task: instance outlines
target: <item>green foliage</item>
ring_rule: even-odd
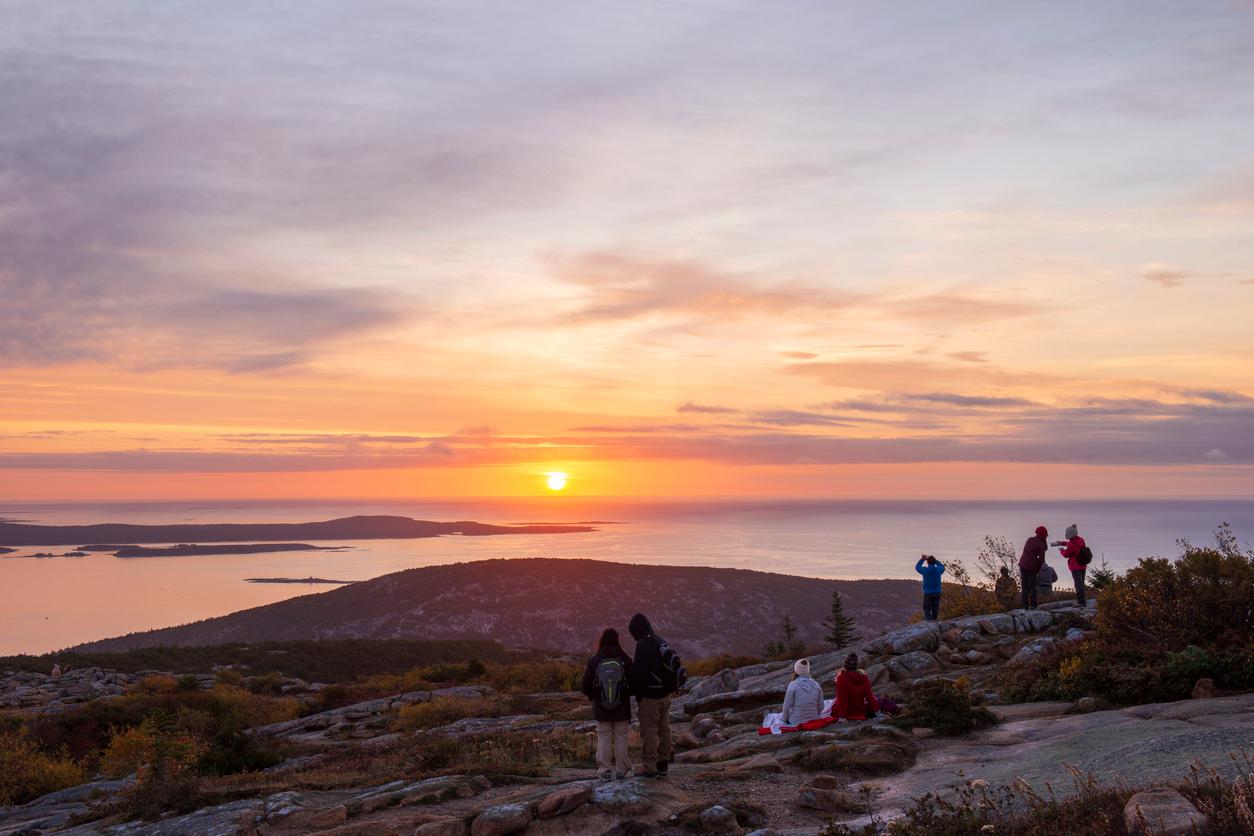
[[[955,682],[943,679],[936,679],[920,683],[911,689],[906,700],[904,712],[890,722],[904,728],[924,727],[933,729],[938,735],[953,736],[965,734],[977,729],[993,725],[997,719],[987,708],[971,704],[967,683],[961,679]]]
[[[798,639],[798,630],[791,620],[790,616],[786,615],[782,626],[783,636],[782,640],[768,642],[764,645],[763,654],[766,658],[774,660],[781,660],[800,657],[805,653],[805,643]]]
[[[400,673],[413,668],[472,659],[485,663],[516,663],[544,659],[540,652],[510,650],[496,642],[484,640],[392,640],[346,639],[341,640],[273,641],[245,644],[240,643],[197,647],[167,646],[142,648],[120,652],[96,652],[64,651],[38,656],[16,656],[0,658],[0,670],[36,671],[47,674],[55,664],[77,668],[98,667],[131,673],[143,670],[162,670],[180,674],[194,674],[232,665],[258,676],[269,673],[325,683],[346,682],[379,673]]]
[[[120,808],[130,817],[156,819],[166,814],[187,812],[197,807],[200,795],[196,767],[208,748],[205,743],[178,727],[174,718],[168,712],[154,712],[138,727],[124,733],[126,753],[136,759],[137,782],[121,796]]]
[[[828,631],[823,640],[837,648],[845,647],[857,640],[854,620],[845,614],[841,597],[837,590],[833,590],[830,614],[824,619],[823,624]]]
[[[1099,566],[1090,565],[1087,570],[1086,577],[1086,585],[1096,592],[1101,592],[1111,585],[1119,576],[1115,569],[1111,568],[1103,555]]]
[[[1188,698],[1198,678],[1211,678],[1220,689],[1254,690],[1254,553],[1242,549],[1226,525],[1219,528],[1214,547],[1200,548],[1182,541],[1183,554],[1178,560],[1146,559],[1127,573],[1106,583],[1101,595],[1096,624],[1097,639],[1064,648],[1024,667],[1003,669],[998,686],[1004,698],[1012,701],[1075,698],[1094,695],[1118,706]]]
[[[80,784],[86,780],[85,770],[67,756],[64,750],[50,751],[40,746],[25,729],[19,728],[0,728],[0,806],[25,803],[44,794]]]

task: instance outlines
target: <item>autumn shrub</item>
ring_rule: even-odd
[[[169,813],[188,812],[198,806],[199,792],[197,769],[200,760],[208,749],[207,744],[177,727],[173,717],[165,712],[158,712],[147,718],[140,726],[122,733],[124,740],[116,752],[118,770],[124,759],[135,759],[136,783],[122,793],[118,803],[120,810],[132,817],[155,819]]]
[[[549,661],[547,662],[529,662],[506,665],[489,665],[483,678],[484,682],[497,690],[509,693],[531,693],[547,691],[573,691],[578,689],[583,672],[583,666],[569,662]]]
[[[50,752],[43,750],[24,728],[0,728],[0,806],[25,803],[44,794],[83,783],[86,779],[84,769],[67,755],[64,750]]]
[[[471,717],[492,717],[501,716],[505,707],[500,701],[484,699],[443,697],[424,702],[415,703],[401,707],[394,726],[403,731],[412,731],[433,728]]]
[[[153,674],[144,677],[129,686],[128,693],[153,695],[158,694],[170,694],[179,690],[179,680],[174,677],[163,674]]]
[[[924,727],[933,729],[939,735],[954,736],[968,733],[976,729],[994,725],[996,717],[987,708],[971,704],[968,683],[962,679],[953,682],[943,679],[923,681],[911,688],[904,702],[904,711],[890,722],[904,728]]]

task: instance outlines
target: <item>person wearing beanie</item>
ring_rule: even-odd
[[[1029,537],[1025,543],[1019,562],[1021,578],[1021,606],[1026,609],[1036,609],[1038,602],[1038,575],[1045,565],[1045,557],[1048,550],[1048,531],[1044,525],[1037,527],[1033,536]]]
[[[1081,553],[1088,550],[1084,538],[1079,535],[1077,524],[1073,523],[1065,531],[1066,541],[1056,541],[1053,545],[1060,547],[1061,555],[1067,559],[1069,569],[1072,575],[1075,587],[1077,603],[1081,606],[1086,606],[1086,593],[1085,580],[1087,563],[1081,563]],[[1088,551],[1088,559],[1091,559],[1091,551]]]
[[[842,668],[835,677],[836,697],[832,711],[832,717],[839,721],[847,720],[856,721],[864,720],[878,712],[879,708],[878,702],[873,694],[870,680],[866,673],[859,669],[859,659],[855,652],[846,657]]]
[[[794,663],[794,676],[787,689],[782,710],[783,725],[794,726],[816,719],[822,714],[824,703],[822,688],[811,676],[810,661],[803,658]]]
[[[941,577],[945,571],[945,566],[932,555],[922,555],[916,564],[916,572],[923,576],[923,612],[925,621],[934,621],[938,620],[940,602],[942,590]]]

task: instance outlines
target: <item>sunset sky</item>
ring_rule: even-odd
[[[16,2],[0,10],[0,500],[523,495],[547,494],[546,472],[570,474],[563,495],[981,497],[1254,496],[1254,4],[1247,1],[1082,3],[608,2]]]

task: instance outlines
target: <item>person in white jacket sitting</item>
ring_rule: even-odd
[[[810,676],[810,664],[808,659],[800,659],[794,665],[794,677],[788,686],[783,704],[782,719],[784,725],[795,726],[820,717],[824,707],[824,699],[821,685]]]

